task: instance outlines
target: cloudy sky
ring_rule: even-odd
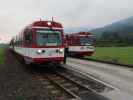
[[[55,20],[61,22],[65,28],[76,27],[86,27],[91,28],[100,27],[111,23],[128,17],[133,15],[133,0],[0,0],[0,42],[7,42],[10,38],[18,33],[23,27],[32,22],[36,20],[43,19],[49,19],[53,16]]]

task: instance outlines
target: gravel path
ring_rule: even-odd
[[[17,60],[13,53],[12,53],[8,50],[6,50],[5,55],[6,55],[6,59],[4,64],[2,65],[0,65],[0,100],[50,100],[50,99],[47,94],[44,87],[44,90],[43,88],[40,84],[42,83],[39,83],[31,72],[28,71],[26,67]]]

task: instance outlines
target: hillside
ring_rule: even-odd
[[[87,32],[91,29],[88,27],[72,27],[70,28],[66,28],[64,29],[65,33],[69,34],[70,33],[75,33],[83,31]]]
[[[96,37],[96,44],[99,46],[133,46],[133,16],[126,19],[122,20],[121,20],[117,22],[104,26],[104,27],[91,30],[91,31]]]
[[[123,37],[128,36],[129,33],[133,33],[133,16],[130,17],[126,19],[122,20],[121,20],[117,22],[104,26],[104,27],[91,30],[92,33],[96,35],[96,37],[102,37],[100,36],[104,33],[116,33],[122,36]]]

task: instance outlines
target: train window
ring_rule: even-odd
[[[27,45],[31,45],[32,43],[32,31],[31,30],[27,30],[23,33],[25,33],[25,44]]]
[[[47,30],[49,31],[43,30],[37,30],[36,33],[37,42],[36,40],[37,44],[37,45],[41,46],[45,46],[43,45],[48,46],[57,46],[62,44],[62,40],[61,33],[60,31],[55,31]]]
[[[21,47],[23,43],[23,37],[21,32],[20,34],[20,43]]]
[[[93,37],[91,36],[84,36],[80,37],[80,44],[83,45],[89,45],[93,44]]]
[[[19,33],[18,38],[18,46],[22,45],[21,44],[21,37]]]
[[[18,39],[16,35],[16,46],[18,46]]]

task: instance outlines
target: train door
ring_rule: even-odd
[[[25,43],[24,52],[24,53],[25,58],[26,56],[25,61],[27,61],[27,63],[32,61],[28,61],[30,60],[27,58],[29,58],[33,55],[31,55],[32,50],[31,46],[32,48],[32,39],[33,41],[32,37],[33,38],[32,34],[32,30],[30,29],[26,29],[24,33],[24,45]]]

